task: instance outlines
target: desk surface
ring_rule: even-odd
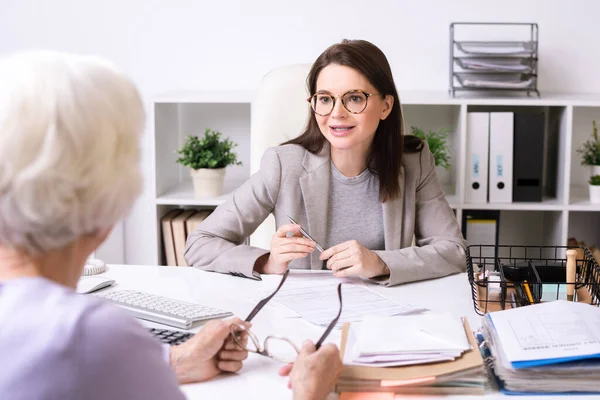
[[[104,274],[116,280],[116,284],[111,289],[131,289],[148,292],[177,299],[230,310],[237,316],[244,318],[256,304],[250,300],[246,296],[255,292],[261,286],[261,282],[215,273],[210,273],[187,267],[167,267],[110,265]],[[251,354],[238,374],[223,375],[211,381],[198,384],[183,385],[182,389],[189,399],[291,399],[291,392],[287,387],[287,378],[279,377],[277,372],[281,364],[268,358]],[[457,317],[467,316],[472,328],[476,329],[480,324],[480,317],[474,311],[469,284],[466,274],[457,274],[449,277],[388,288],[373,284],[371,288],[393,300],[423,306],[433,311],[448,312]],[[260,339],[272,334],[288,337],[300,345],[306,339],[317,340],[324,329],[298,318],[286,319],[280,317],[267,306],[253,321],[253,330]],[[327,341],[340,345],[340,330],[334,330]],[[527,396],[521,398],[561,400],[564,396]],[[485,399],[510,398],[499,393],[489,393]],[[400,398],[422,400],[440,397],[414,396],[404,396]],[[143,325],[170,328],[164,326],[143,321]],[[578,396],[577,398],[598,398],[598,396]],[[461,396],[448,396],[447,398],[464,398]]]

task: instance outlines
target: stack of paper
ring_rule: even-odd
[[[483,325],[486,343],[491,353],[494,371],[498,378],[501,389],[508,392],[581,393],[600,393],[600,308],[588,304],[558,300],[489,314],[484,320]]]
[[[531,54],[537,49],[537,42],[502,42],[484,41],[480,42],[474,41],[466,41],[464,42],[456,42],[458,49],[467,54],[488,55],[524,55]]]
[[[514,71],[523,73],[527,73],[531,72],[531,67],[528,63],[528,59],[518,58],[491,58],[493,59],[485,58],[468,58],[460,59],[460,58],[456,60],[461,67],[468,70],[491,71]]]
[[[417,337],[413,328],[411,334],[404,336],[403,331],[416,323],[410,323],[399,328],[394,321],[392,331],[376,331],[378,327],[371,325],[372,331],[363,331],[359,324],[345,325],[342,334],[341,351],[343,355],[344,368],[336,386],[336,392],[381,392],[411,394],[432,394],[479,395],[484,394],[487,381],[482,358],[470,328],[465,319],[461,325],[462,336],[454,331],[454,320],[443,329],[432,328],[429,320],[418,323],[428,331]],[[392,355],[396,366],[391,367],[385,362],[366,365],[355,361],[354,348],[359,349],[365,348],[376,349],[377,353],[383,353],[382,348],[393,349],[386,355]],[[408,343],[399,344],[399,340],[394,340],[395,335],[405,340],[416,340],[419,345],[412,346]],[[434,354],[440,357],[442,353],[452,359],[446,360],[422,359]],[[432,321],[439,317],[440,325],[449,321],[448,316],[433,316]],[[369,342],[377,344],[364,347],[367,335],[371,336]],[[404,316],[392,318],[400,320],[411,317]],[[420,352],[416,356],[415,348],[420,348]],[[390,328],[383,323],[379,328]],[[434,349],[430,354],[424,348]],[[370,322],[365,320],[362,325],[366,326]],[[462,337],[466,337],[467,343],[466,347]],[[459,353],[463,354],[454,358]]]
[[[393,366],[408,365],[453,360],[462,355],[463,352],[469,350],[470,346],[461,321],[448,314],[427,314],[396,317],[367,317],[357,328],[357,340],[354,346],[352,365]]]

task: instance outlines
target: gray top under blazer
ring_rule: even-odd
[[[324,242],[326,232],[329,191],[331,175],[330,148],[327,142],[320,154],[312,154],[299,145],[283,145],[267,149],[261,161],[260,170],[234,192],[232,198],[221,205],[188,236],[185,252],[185,259],[189,265],[205,270],[253,277],[253,268],[257,259],[269,251],[264,249],[242,244],[272,212],[278,227],[288,223],[287,215],[302,216],[300,222],[317,242]],[[387,264],[391,272],[389,277],[375,278],[379,283],[390,286],[403,283],[440,277],[464,271],[466,267],[465,258],[466,241],[462,237],[456,218],[446,199],[435,173],[434,158],[425,142],[422,151],[415,153],[403,153],[400,180],[401,196],[383,204],[383,217],[385,249],[373,251]],[[308,257],[293,262],[295,268],[321,269],[323,265],[317,250]],[[412,246],[413,234],[416,246]]]

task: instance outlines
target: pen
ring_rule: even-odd
[[[511,291],[510,294],[511,307],[513,308],[517,308],[517,304],[514,292]]]
[[[524,280],[523,285],[528,299],[531,305],[532,304],[535,303],[534,302],[529,285],[527,281],[528,280]]]
[[[306,232],[302,226],[300,226],[300,230],[301,234],[307,238],[315,243],[316,245],[317,251],[318,249],[321,253],[325,251],[324,250],[321,245],[308,234],[308,232]],[[295,220],[288,215],[287,217],[290,221],[290,222],[294,224],[299,225]]]

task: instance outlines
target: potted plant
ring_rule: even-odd
[[[429,131],[426,133],[421,129],[411,125],[411,134],[423,140],[427,141],[429,147],[434,157],[436,168],[436,173],[441,184],[444,185],[450,184],[451,179],[449,175],[449,171],[451,166],[450,160],[451,160],[450,150],[447,144],[447,140],[449,129],[441,129],[437,131]]]
[[[589,139],[582,144],[576,151],[581,155],[581,165],[587,165],[592,167],[591,176],[600,175],[600,140],[598,136],[598,131],[595,119],[593,122],[593,128],[592,139]]]
[[[600,204],[600,174],[598,175],[593,175],[589,180],[590,203],[595,204]]]
[[[218,196],[222,194],[222,190],[226,167],[230,165],[241,165],[242,163],[237,160],[237,155],[232,149],[238,145],[228,138],[221,139],[222,133],[206,128],[204,138],[200,138],[197,136],[187,136],[183,146],[177,151],[180,155],[177,162],[190,168],[193,181],[196,198]]]
[[[451,157],[449,148],[447,144],[447,139],[449,130],[445,129],[442,129],[438,131],[429,131],[426,133],[418,127],[412,126],[411,129],[411,134],[423,140],[427,141],[429,148],[433,155],[435,160],[435,165],[443,168],[449,170],[451,166],[450,161]]]

